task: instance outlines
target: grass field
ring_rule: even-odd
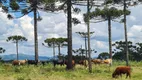
[[[17,66],[13,66],[10,64],[0,64],[0,80],[137,80],[141,80],[142,78],[142,62],[130,62],[132,70],[132,75],[131,79],[130,78],[126,79],[125,79],[125,75],[122,76],[122,78],[120,77],[117,79],[113,79],[111,75],[116,67],[117,66],[125,65],[125,62],[119,61],[114,61],[113,65],[110,69],[107,65],[104,64],[100,65],[93,65],[92,68],[93,68],[92,73],[89,73],[87,68],[84,67],[79,65],[76,65],[74,70],[73,71],[69,71],[65,70],[65,67],[67,66],[57,66],[54,69],[52,64],[48,64],[44,66],[40,65],[36,66],[32,65]]]

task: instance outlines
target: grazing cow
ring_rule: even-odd
[[[86,60],[80,60],[78,63],[78,64],[83,65],[87,67],[88,61]]]
[[[26,64],[27,60],[18,60],[20,64],[21,65],[22,65]]]
[[[112,59],[105,59],[107,60],[103,60],[102,63],[112,65]]]
[[[94,59],[90,61],[93,62],[95,64],[101,64],[102,62],[102,60],[100,59]]]
[[[119,66],[121,67],[117,67],[113,73],[112,76],[114,78],[118,78],[116,77],[121,76],[122,78],[122,74],[126,74],[126,79],[129,75],[129,79],[131,76],[131,70],[130,66]]]
[[[27,60],[13,60],[12,63],[14,65],[22,65],[26,64]]]
[[[13,60],[12,63],[12,65],[20,65],[19,61],[17,60]]]
[[[39,61],[33,60],[27,60],[28,65],[31,64],[37,65]]]
[[[51,62],[49,61],[40,61],[40,62],[44,67],[45,64]]]
[[[53,63],[54,67],[57,65],[63,66],[65,64],[65,60],[53,60]]]

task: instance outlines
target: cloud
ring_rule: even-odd
[[[141,39],[142,39],[141,34],[142,36],[142,25],[133,25],[128,32],[129,41],[130,40],[134,42],[134,43],[138,42],[142,42]]]

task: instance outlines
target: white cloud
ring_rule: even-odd
[[[142,25],[133,25],[128,32],[128,36],[131,41],[136,42],[142,42],[141,39],[142,39],[141,34],[142,36]]]

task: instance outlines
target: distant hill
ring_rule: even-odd
[[[35,58],[35,56],[34,55],[20,54],[19,55],[19,60],[29,59],[30,60],[34,60]],[[15,60],[17,55],[15,54],[10,54],[8,55],[1,55],[3,61],[4,60]],[[48,60],[52,59],[52,57],[40,56],[39,55],[39,60]]]

